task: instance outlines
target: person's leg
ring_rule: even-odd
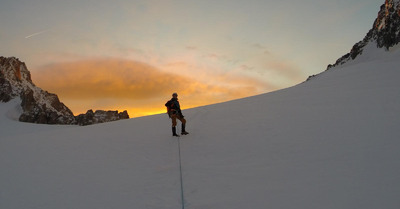
[[[172,132],[173,136],[180,136],[176,134],[176,130],[177,120],[176,122],[177,117],[174,113],[172,116],[171,114],[172,126]]]
[[[181,121],[182,124],[186,124],[186,119],[179,117],[181,116],[176,116],[177,119]]]
[[[172,127],[176,127],[177,123],[176,118],[177,120],[177,115],[173,114],[171,116],[172,123]]]
[[[184,135],[188,134],[188,131],[187,133],[185,129],[186,127],[186,119],[183,118],[179,116],[177,116],[177,120],[178,118],[181,122],[182,123],[181,134],[185,134]]]

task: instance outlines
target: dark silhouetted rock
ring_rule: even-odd
[[[0,102],[7,102],[11,100],[12,98],[12,88],[10,83],[4,78],[2,73],[0,73]]]
[[[120,113],[117,111],[112,111],[96,110],[94,113],[93,110],[88,110],[85,114],[81,114],[77,116],[76,117],[77,124],[82,126],[95,124],[109,122],[124,119],[129,119],[129,116],[126,110]]]

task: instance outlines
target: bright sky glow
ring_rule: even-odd
[[[291,86],[305,80],[308,76],[325,70],[326,66],[350,50],[353,44],[361,40],[372,26],[380,7],[385,1],[367,0],[310,0],[296,1],[282,0],[278,1],[266,0],[157,0],[111,0],[1,0],[0,5],[0,56],[14,56],[25,62],[32,73],[33,81],[41,88],[58,94],[63,102],[76,114],[84,112],[88,109],[127,109],[133,117],[164,111],[163,105],[173,92],[178,92],[184,108],[214,103],[271,91]]]

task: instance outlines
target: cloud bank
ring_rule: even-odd
[[[33,73],[33,78],[35,83],[42,88],[58,94],[63,102],[70,107],[75,114],[83,112],[90,108],[97,109],[128,109],[133,116],[137,116],[164,111],[163,105],[173,92],[178,92],[180,96],[181,100],[185,100],[183,106],[186,108],[220,102],[253,95],[268,91],[270,87],[265,83],[249,77],[241,76],[212,74],[214,75],[200,74],[197,80],[195,75],[190,77],[164,71],[145,63],[129,60],[113,58],[93,58],[74,62],[49,64],[40,68]]]

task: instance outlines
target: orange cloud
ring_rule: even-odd
[[[218,74],[212,75],[202,75],[203,79],[195,79],[195,77],[184,76],[166,72],[144,63],[128,60],[112,58],[97,58],[73,62],[51,64],[32,72],[33,80],[39,87],[59,95],[61,100],[74,111],[75,114],[84,112],[88,109],[114,109],[134,111],[135,112],[129,112],[131,116],[139,116],[162,112],[164,111],[164,103],[171,96],[172,92],[178,92],[181,99],[185,100],[183,106],[187,108],[220,102],[253,95],[271,90],[271,87],[264,83],[255,79],[248,77]],[[210,76],[210,82],[204,82],[204,76]]]

